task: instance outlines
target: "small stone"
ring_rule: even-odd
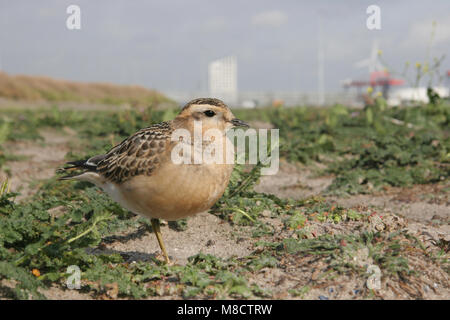
[[[319,295],[319,299],[322,300],[329,300],[329,298],[325,296],[321,295]]]

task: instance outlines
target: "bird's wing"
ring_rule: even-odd
[[[154,170],[160,165],[164,153],[170,142],[171,133],[174,131],[170,122],[162,122],[140,130],[111,149],[108,153],[92,157],[88,159],[70,162],[66,163],[71,166],[63,168],[63,172],[67,173],[74,169],[82,169],[86,172],[95,172],[106,178],[107,180],[119,183],[123,182],[132,177],[138,175],[151,175]],[[62,180],[80,177],[83,173],[73,175],[69,175],[61,177]]]
[[[87,160],[86,163],[96,163],[96,172],[102,175],[107,179],[118,183],[123,182],[132,177],[138,175],[151,175],[154,170],[160,165],[162,155],[168,146],[173,129],[170,122],[162,122],[140,130],[113,148],[102,158],[98,156]]]

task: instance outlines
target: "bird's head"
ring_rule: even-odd
[[[249,127],[246,123],[236,118],[233,114],[228,106],[218,99],[210,98],[200,98],[191,101],[185,105],[174,121],[177,127],[182,127],[188,129],[189,131],[193,130],[194,122],[199,120],[201,123],[203,132],[209,129],[217,129],[224,133],[229,129],[236,127]]]

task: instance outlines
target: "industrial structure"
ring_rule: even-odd
[[[372,87],[376,91],[381,92],[384,98],[388,99],[391,87],[396,86],[400,86],[404,84],[404,80],[393,78],[380,59],[381,51],[379,48],[379,43],[377,39],[373,39],[370,56],[366,59],[355,63],[355,67],[362,68],[366,67],[368,70],[369,78],[362,80],[347,80],[343,81],[343,86],[346,90],[351,87],[356,87],[359,96],[363,97],[362,88]]]

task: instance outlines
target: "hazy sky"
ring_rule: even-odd
[[[437,27],[431,53],[435,57],[450,52],[450,0],[423,1],[419,0],[378,1],[348,0],[288,1],[246,0],[235,1],[195,0],[144,1],[118,1],[104,0],[88,1],[66,0],[14,1],[0,0],[0,57],[2,70],[14,74],[34,74],[81,81],[103,81],[128,84],[137,84],[162,90],[197,90],[206,88],[207,63],[211,60],[232,54],[238,58],[238,85],[240,90],[278,90],[312,92],[317,91],[317,70],[318,16],[322,15],[325,62],[325,86],[327,91],[340,91],[340,81],[347,78],[365,78],[368,70],[354,67],[355,62],[369,57],[373,39],[378,38],[385,59],[393,69],[401,71],[406,61],[413,63],[425,61],[432,31],[432,20],[437,21]],[[369,31],[366,26],[366,7],[376,3],[381,9],[381,30]],[[71,3],[81,7],[81,30],[67,30],[66,25],[66,9]],[[442,71],[450,69],[450,55],[443,63]]]

